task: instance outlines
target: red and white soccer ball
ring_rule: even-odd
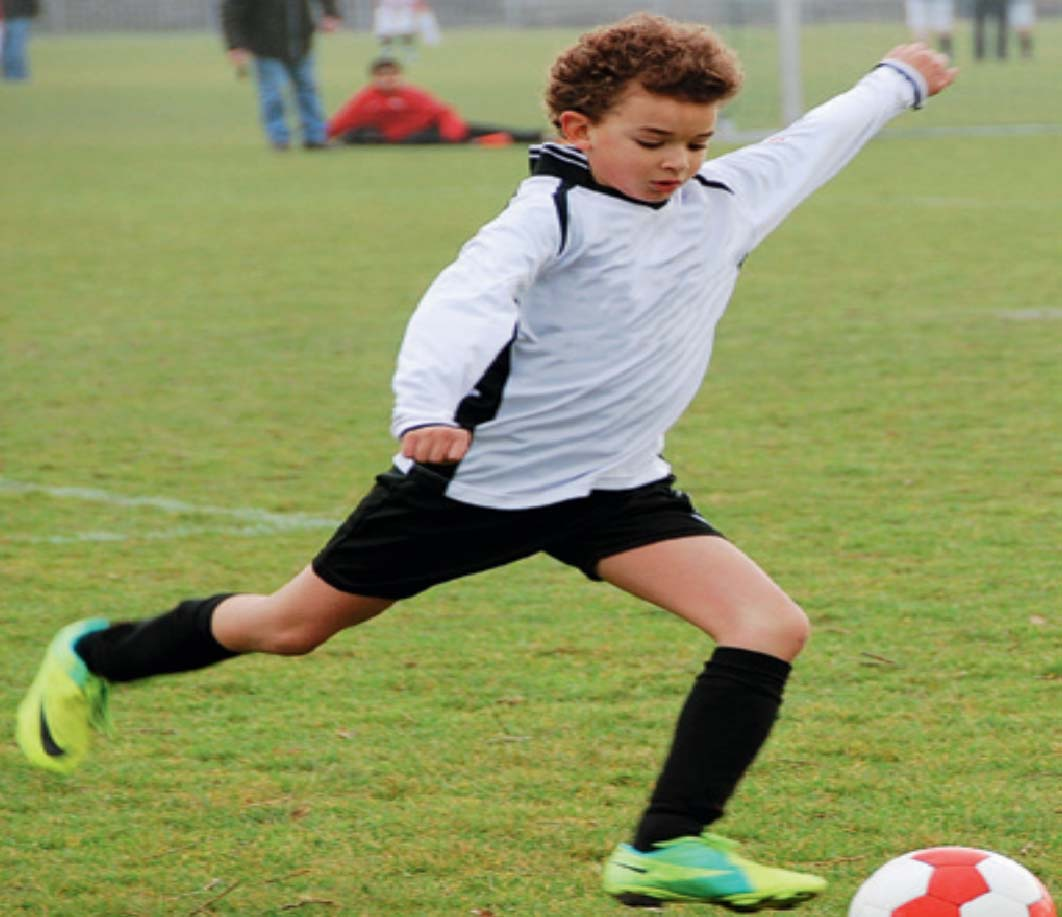
[[[1056,917],[1055,907],[1046,889],[1035,876],[1018,863],[997,853],[962,847],[939,847],[910,852],[888,862],[864,882],[851,902],[848,917]]]

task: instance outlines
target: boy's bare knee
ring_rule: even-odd
[[[801,607],[788,600],[785,604],[754,612],[750,611],[743,616],[733,633],[720,633],[717,638],[721,643],[741,646],[791,661],[802,651],[810,636],[810,621]]]
[[[290,656],[307,655],[325,642],[329,637],[307,628],[290,628],[272,635],[269,641],[269,652],[277,655]]]
[[[791,647],[791,654],[788,658],[793,658],[799,654],[806,645],[810,637],[811,631],[810,621],[805,611],[798,605],[792,602],[785,618],[785,624],[782,630]]]

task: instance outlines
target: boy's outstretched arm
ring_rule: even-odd
[[[734,242],[741,258],[745,257],[799,204],[838,173],[887,122],[909,108],[920,108],[927,97],[936,95],[952,83],[958,73],[947,57],[918,42],[895,47],[851,89],[816,107],[794,123],[762,141],[704,163],[701,176],[720,183],[732,191],[747,220],[743,230],[736,233]]]
[[[932,96],[944,90],[953,83],[959,72],[958,68],[951,66],[948,56],[933,49],[923,43],[910,43],[895,47],[885,55],[885,59],[897,60],[919,71],[925,80],[928,94]]]

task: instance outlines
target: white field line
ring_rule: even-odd
[[[1001,318],[1018,321],[1029,321],[1062,320],[1062,308],[1045,307],[996,312],[996,315]]]
[[[188,525],[166,526],[147,533],[133,533],[94,531],[40,536],[2,533],[6,540],[41,543],[115,542],[135,539],[162,540],[202,534],[213,535],[221,534],[250,537],[304,530],[333,529],[337,524],[337,520],[298,513],[276,513],[254,508],[231,508],[192,503],[165,497],[153,496],[137,497],[97,489],[77,487],[53,487],[0,478],[0,495],[40,494],[48,497],[106,504],[112,506],[145,507],[173,515],[209,516],[240,521],[240,525]]]

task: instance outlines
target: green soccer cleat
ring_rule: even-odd
[[[78,766],[88,751],[92,730],[109,731],[108,706],[109,682],[89,672],[84,662],[74,649],[76,642],[85,634],[109,627],[105,619],[91,619],[72,624],[59,631],[50,644],[36,676],[18,709],[16,738],[27,759],[35,766],[62,773],[68,773]]]
[[[739,912],[754,912],[767,909],[787,910],[817,895],[826,888],[827,882],[820,877],[762,866],[736,854],[737,843],[706,832],[699,837],[687,836],[658,843],[652,852],[644,853],[626,844],[619,845],[606,863],[603,880],[604,890],[625,904],[637,907],[657,907],[666,902],[697,902],[717,905]]]

